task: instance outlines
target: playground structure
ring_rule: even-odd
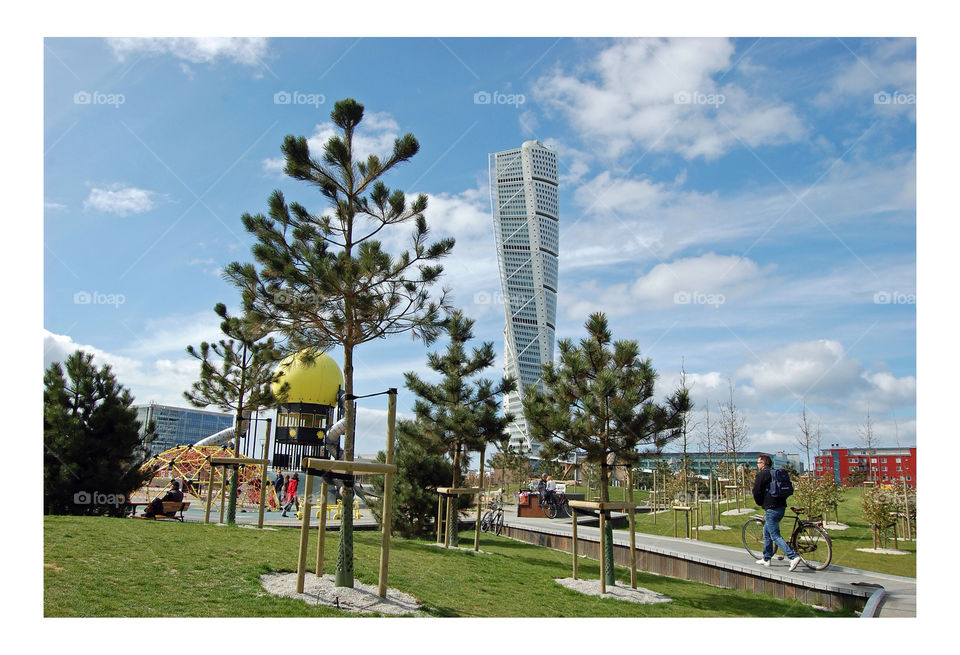
[[[208,518],[212,506],[214,488],[220,500],[220,513],[222,521],[225,504],[225,496],[229,483],[224,466],[211,466],[211,461],[233,458],[235,452],[222,445],[193,445],[175,446],[157,455],[142,466],[141,471],[151,473],[150,478],[137,494],[145,497],[148,502],[168,491],[173,480],[181,480],[181,489],[185,496],[191,495],[204,505]],[[238,500],[242,505],[261,506],[261,495],[263,499],[263,505],[272,509],[279,509],[279,500],[271,485],[264,485],[262,479],[263,467],[250,463],[258,460],[238,461]],[[230,438],[233,431],[230,427]]]

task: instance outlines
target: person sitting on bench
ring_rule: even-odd
[[[164,496],[155,498],[144,510],[144,516],[149,517],[153,517],[159,514],[164,516],[163,502],[182,502],[184,495],[180,488],[179,481],[173,480],[171,484],[171,489]]]

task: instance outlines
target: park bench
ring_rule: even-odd
[[[136,515],[137,507],[142,506],[146,508],[150,503],[143,502],[131,503],[134,518],[147,519],[170,519],[184,522],[183,512],[190,508],[190,502],[163,501],[163,513],[154,516]]]

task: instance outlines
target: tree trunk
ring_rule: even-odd
[[[449,547],[457,548],[459,543],[457,526],[458,520],[458,514],[457,510],[459,497],[455,495],[447,499],[447,531],[446,542]],[[456,444],[453,461],[453,468],[452,487],[455,488],[459,487],[460,481],[460,468],[461,446],[459,442]]]
[[[246,393],[245,384],[245,375],[247,364],[247,347],[244,343],[241,361],[241,370],[237,409],[234,448],[234,458],[239,457],[239,444],[243,423],[244,398]],[[230,495],[227,510],[227,524],[236,524],[236,510],[239,480],[239,467],[234,465],[231,469],[231,476],[229,490]]]
[[[605,512],[607,520],[604,523],[604,550],[601,556],[604,558],[605,578],[605,585],[615,586],[614,556],[613,558],[613,531],[609,513]],[[609,491],[608,487],[609,479],[608,466],[605,459],[601,464],[600,475],[601,501],[609,502]]]
[[[353,549],[353,506],[354,496],[353,485],[344,484],[342,491],[343,510],[341,514],[341,522],[338,547],[337,564],[334,586],[352,588],[354,584]],[[356,421],[353,397],[353,345],[344,344],[344,375],[345,413],[346,427],[344,437],[344,461],[354,461],[354,454],[355,426]]]

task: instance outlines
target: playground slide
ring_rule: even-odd
[[[234,439],[234,428],[230,427],[209,436],[193,444],[193,446],[214,446],[224,444]]]

